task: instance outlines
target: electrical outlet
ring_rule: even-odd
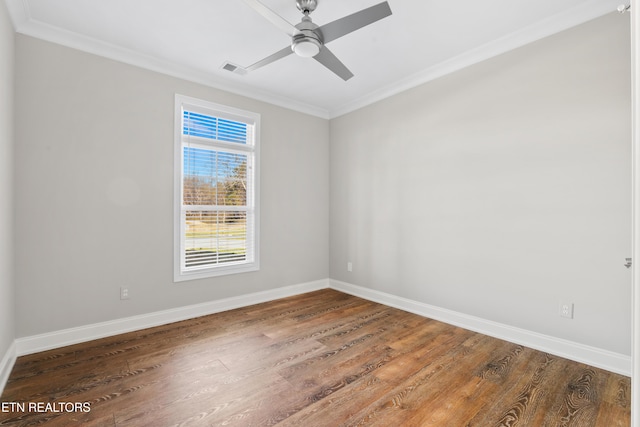
[[[351,261],[347,262],[347,270],[348,272],[352,272],[353,270],[353,266]]]
[[[129,291],[127,287],[122,286],[121,288],[120,286],[120,299],[123,300],[129,299]]]
[[[574,304],[570,302],[561,302],[560,305],[559,313],[561,317],[570,318],[568,319],[573,319]]]

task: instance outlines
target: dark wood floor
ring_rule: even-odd
[[[392,426],[484,427],[505,426],[630,426],[630,379],[625,377],[330,290],[324,290],[294,297],[18,358],[0,402],[24,403],[26,411],[0,411],[0,425],[95,426]],[[56,403],[45,413],[28,412],[28,402]],[[75,402],[88,404],[76,411]]]

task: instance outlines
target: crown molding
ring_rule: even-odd
[[[283,97],[273,93],[215,77],[209,73],[169,61],[142,54],[122,47],[110,44],[37,21],[31,17],[27,0],[5,0],[16,32],[33,37],[178,78],[190,81],[249,98],[325,119],[330,119],[338,117],[467,67],[525,45],[615,11],[620,0],[589,0],[581,5],[457,56],[397,82],[379,89],[357,99],[328,110],[324,108]]]
[[[579,6],[541,21],[454,57],[450,59],[369,94],[330,111],[330,118],[336,118],[413,88],[480,62],[523,46],[613,12],[620,1],[614,0],[591,0]]]
[[[93,38],[78,34],[34,19],[30,16],[27,0],[6,0],[10,15],[16,32],[25,35],[64,46],[145,69],[207,86],[249,98],[325,119],[329,119],[329,113],[326,109],[287,98],[242,84],[238,84],[218,78],[209,73],[166,60],[147,55]]]
[[[26,0],[4,0],[7,7],[14,30],[17,32],[19,28],[29,21],[30,17]]]

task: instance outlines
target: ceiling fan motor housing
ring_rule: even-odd
[[[312,57],[318,54],[323,44],[321,31],[317,30],[318,26],[313,23],[307,14],[296,27],[300,33],[293,35],[291,48],[298,56],[305,57]],[[306,0],[298,0],[298,3],[305,1]]]

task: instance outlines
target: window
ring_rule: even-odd
[[[175,178],[174,201],[175,218],[174,231],[174,280],[179,281],[258,270],[259,266],[258,225],[258,163],[259,114],[252,113],[176,94]]]

